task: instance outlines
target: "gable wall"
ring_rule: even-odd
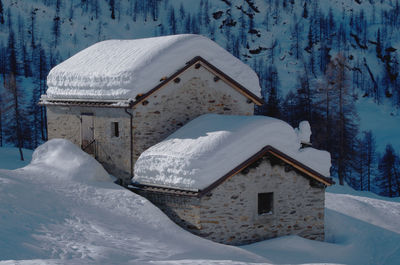
[[[309,180],[293,170],[286,172],[283,165],[273,165],[264,157],[261,163],[257,168],[251,168],[247,174],[240,173],[230,178],[206,195],[199,199],[195,198],[169,195],[158,193],[141,191],[140,193],[159,207],[174,221],[190,232],[220,243],[238,245],[250,243],[274,237],[295,234],[306,238],[320,240],[324,240],[324,208],[325,190],[321,188],[314,188],[309,185]],[[271,214],[258,215],[258,194],[266,192],[274,192],[273,209]]]
[[[293,170],[286,172],[284,165],[273,165],[264,157],[262,162],[257,168],[251,168],[248,174],[240,173],[230,178],[218,187],[211,191],[211,195],[203,197],[200,205],[200,219],[201,227],[200,234],[205,234],[208,238],[218,242],[226,242],[230,244],[240,244],[249,243],[273,237],[295,234],[306,238],[324,240],[324,209],[325,189],[310,187],[309,180]],[[271,214],[258,215],[258,193],[265,193],[273,191],[273,210]]]
[[[254,102],[249,103],[247,98],[221,80],[214,81],[215,75],[211,73],[202,66],[198,70],[193,65],[179,76],[181,82],[177,83],[172,81],[146,99],[145,104],[140,104],[134,107],[134,118],[133,122],[134,132],[134,160],[136,161],[140,154],[149,147],[159,142],[191,120],[203,114],[210,113],[233,115],[253,115],[254,111]]]

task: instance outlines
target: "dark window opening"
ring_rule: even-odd
[[[112,122],[112,136],[115,137],[119,137],[119,126],[118,122]]]
[[[259,193],[258,196],[258,213],[259,215],[272,213],[273,209],[273,193],[271,192],[269,193]]]

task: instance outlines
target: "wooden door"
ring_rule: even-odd
[[[95,152],[94,131],[94,122],[93,115],[89,114],[82,114],[81,117],[81,146],[84,151],[90,154],[94,154]]]

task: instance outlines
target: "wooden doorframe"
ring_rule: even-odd
[[[95,154],[95,146],[94,139],[95,141],[94,134],[94,117],[93,113],[81,113],[81,119],[80,117],[81,123],[81,148],[86,152],[90,154]]]

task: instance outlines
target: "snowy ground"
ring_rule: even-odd
[[[259,264],[400,264],[400,199],[387,199],[368,193],[355,192],[347,187],[329,187],[326,197],[326,242],[311,241],[294,236],[279,238],[241,247],[242,248],[220,245],[194,236],[175,225],[155,207],[145,199],[112,183],[111,179],[97,162],[68,142],[61,140],[49,142],[36,150],[29,165],[15,170],[0,169],[0,264]],[[16,149],[0,149],[0,168],[15,168],[26,164],[18,162]]]
[[[24,161],[20,161],[20,154],[18,148],[8,147],[1,147],[0,150],[0,169],[7,169],[11,170],[23,167],[29,164],[31,160],[32,154],[32,150],[25,149],[21,149],[24,157]]]

